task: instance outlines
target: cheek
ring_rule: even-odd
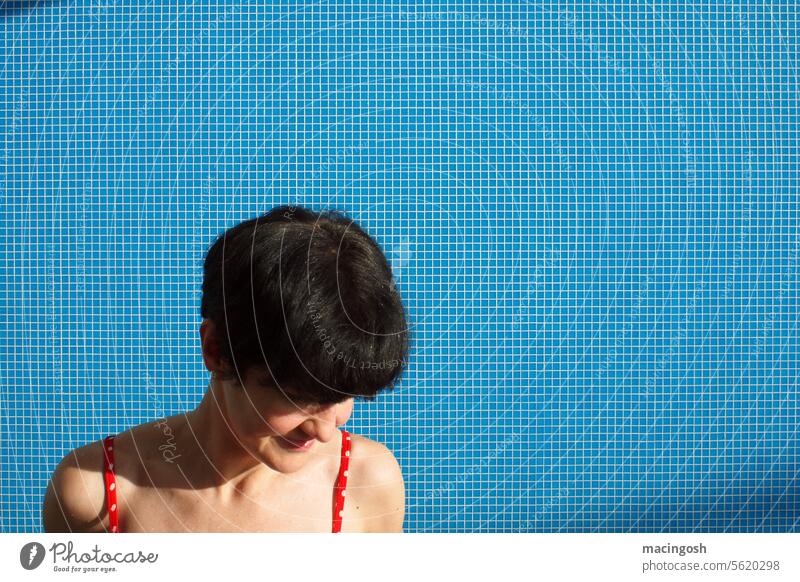
[[[292,430],[303,421],[304,416],[281,410],[280,411],[270,408],[270,402],[249,402],[246,398],[242,398],[231,408],[229,414],[230,420],[240,438],[261,438],[277,434],[283,434]],[[255,407],[260,406],[260,410]]]
[[[301,415],[293,414],[262,414],[263,420],[259,420],[260,432],[260,436],[265,436],[285,434],[293,431],[304,421],[305,417]]]
[[[263,424],[259,420],[257,413],[251,405],[245,402],[230,411],[229,416],[232,424],[239,437],[243,438],[256,433],[260,430],[258,425]]]
[[[292,431],[303,422],[305,417],[294,414],[278,414],[266,412],[259,413],[252,408],[243,428],[245,433],[250,437],[259,438],[287,433]]]

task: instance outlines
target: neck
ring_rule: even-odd
[[[202,476],[198,480],[210,486],[221,488],[229,487],[238,488],[245,482],[256,476],[263,477],[262,473],[276,473],[249,452],[229,427],[226,417],[226,405],[222,383],[213,374],[208,388],[199,405],[192,411],[186,414],[187,424],[187,439],[191,443],[190,450],[196,450],[196,462],[192,464]]]

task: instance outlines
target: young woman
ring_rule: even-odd
[[[385,257],[376,242],[342,212],[317,213],[298,207],[283,206],[231,228],[218,237],[205,256],[200,333],[203,362],[212,375],[205,396],[194,410],[134,427],[71,451],[58,465],[47,488],[43,508],[44,529],[48,532],[401,532],[404,516],[404,485],[401,470],[393,454],[380,443],[338,428],[350,418],[356,398],[373,400],[381,390],[392,388],[405,366],[409,340],[405,311]]]

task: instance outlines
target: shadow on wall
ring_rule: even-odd
[[[49,5],[56,4],[61,4],[62,2],[39,0],[34,0],[32,1],[0,1],[0,17],[9,16],[15,16],[27,13],[33,9],[48,7]]]

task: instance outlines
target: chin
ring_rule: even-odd
[[[305,466],[307,458],[306,455],[294,453],[285,449],[276,443],[272,443],[268,450],[262,450],[258,452],[258,457],[260,461],[276,471],[283,473],[291,473],[299,470]]]

